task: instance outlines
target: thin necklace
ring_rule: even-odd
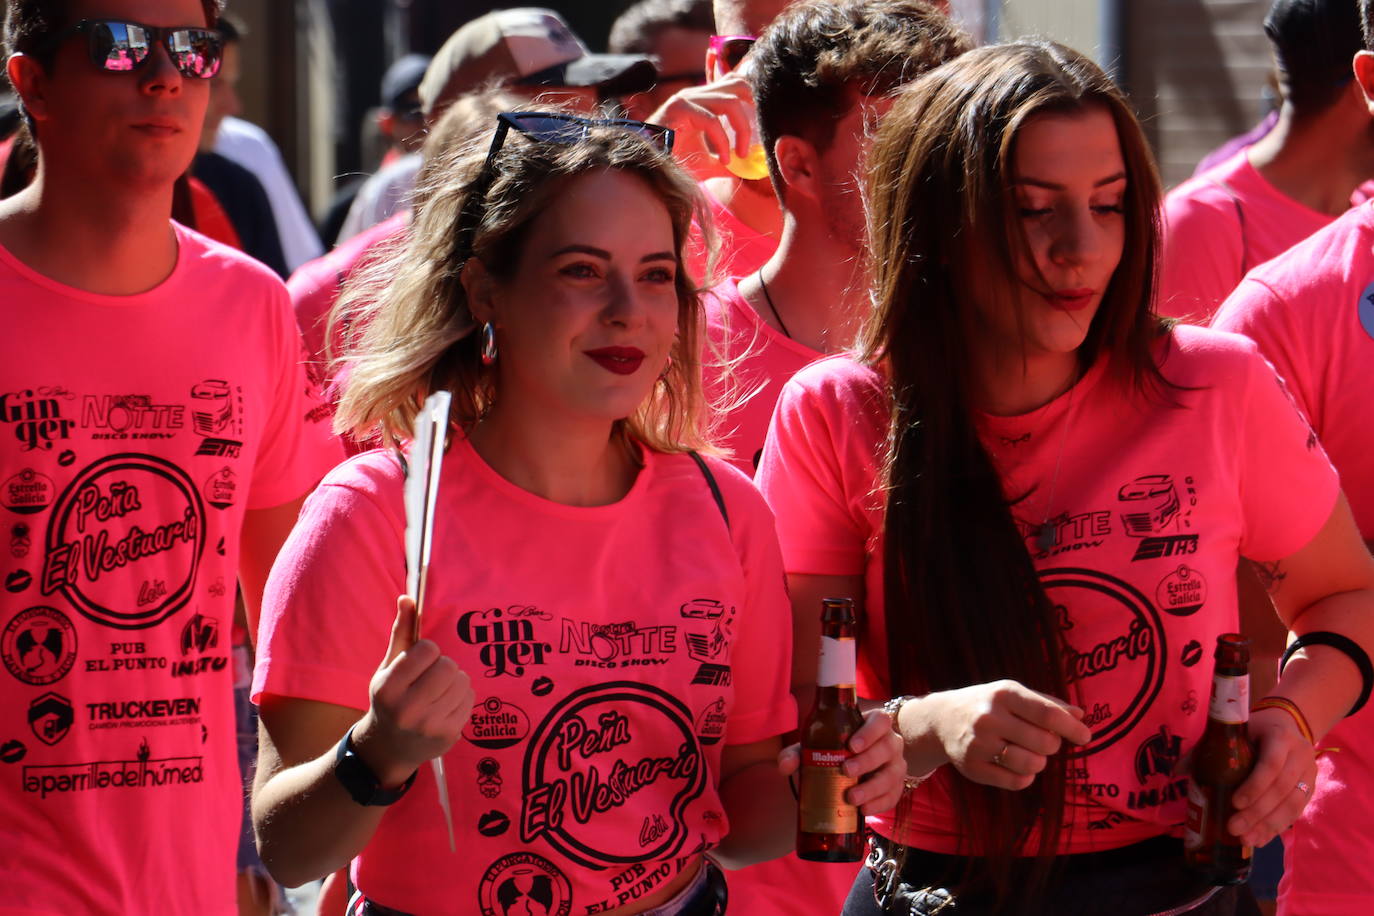
[[[1066,412],[1066,427],[1061,439],[1060,445],[1045,507],[1043,519],[1036,536],[1036,543],[1041,551],[1048,552],[1054,545],[1057,533],[1056,526],[1051,524],[1050,520],[1056,488],[1066,444],[1070,434],[1074,418],[1073,407],[1078,380],[1076,380],[1069,390],[1069,397]]]
[[[757,274],[766,301],[774,318],[786,339],[792,339],[792,336],[787,328],[773,302],[760,268]]]

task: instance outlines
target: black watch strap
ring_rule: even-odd
[[[414,783],[418,770],[414,773],[399,787],[393,790],[385,789],[371,769],[356,753],[351,743],[352,726],[337,745],[334,769],[335,776],[348,792],[354,801],[363,806],[389,806],[404,796]]]

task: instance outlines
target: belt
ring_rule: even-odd
[[[958,889],[937,884],[920,886],[921,880],[909,882],[903,872],[908,872],[905,851],[900,845],[878,834],[870,834],[868,855],[865,863],[872,874],[874,900],[883,913],[893,916],[962,916],[965,911],[959,906]],[[1085,876],[1156,862],[1181,862],[1181,852],[1176,860],[1172,855],[1175,842],[1166,838],[1157,839],[1114,850],[1065,856],[1062,863],[1066,868],[1063,879],[1052,892],[1055,896],[1070,897],[1075,894],[1075,886]],[[1184,892],[1183,902],[1161,908],[1156,906],[1140,916],[1180,916],[1197,911],[1227,889],[1213,886]],[[944,856],[917,851],[918,855],[946,863],[957,861],[956,857]]]

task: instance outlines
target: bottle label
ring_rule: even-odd
[[[1189,849],[1197,849],[1202,847],[1204,831],[1206,825],[1208,804],[1206,797],[1194,780],[1190,779],[1188,783],[1187,796],[1187,813],[1184,834],[1184,848]]]
[[[1249,675],[1233,676],[1215,675],[1209,709],[1209,718],[1215,721],[1231,724],[1247,723],[1250,706],[1249,697]]]
[[[822,636],[821,641],[817,687],[854,687],[856,678],[856,646],[854,638],[835,638]]]
[[[800,781],[799,815],[801,832],[817,834],[851,834],[858,831],[860,825],[858,808],[845,802],[844,797],[847,790],[858,782],[857,778],[846,775],[841,765],[851,756],[843,750],[816,749],[803,748]]]

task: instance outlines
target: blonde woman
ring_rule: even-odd
[[[696,290],[682,268],[682,250],[700,205],[694,186],[670,161],[671,132],[632,122],[595,122],[560,114],[506,113],[485,160],[456,160],[430,190],[393,283],[353,327],[365,328],[340,405],[339,428],[403,444],[420,399],[440,385],[453,393],[453,427],[442,479],[422,641],[411,643],[412,605],[404,600],[402,466],[396,451],[372,451],[341,466],[312,498],[273,573],[254,689],[265,728],[253,811],[264,861],[284,883],[298,884],[351,862],[361,913],[723,913],[725,893],[715,861],[732,868],[789,850],[796,808],[781,773],[796,766],[778,738],[796,723],[789,682],[789,611],[771,516],[746,479],[719,460],[705,457],[697,349],[701,319]],[[879,714],[856,737],[855,771],[870,774],[850,799],[874,812],[894,805],[901,785],[900,743]],[[444,756],[460,851],[451,856],[428,759]]]

